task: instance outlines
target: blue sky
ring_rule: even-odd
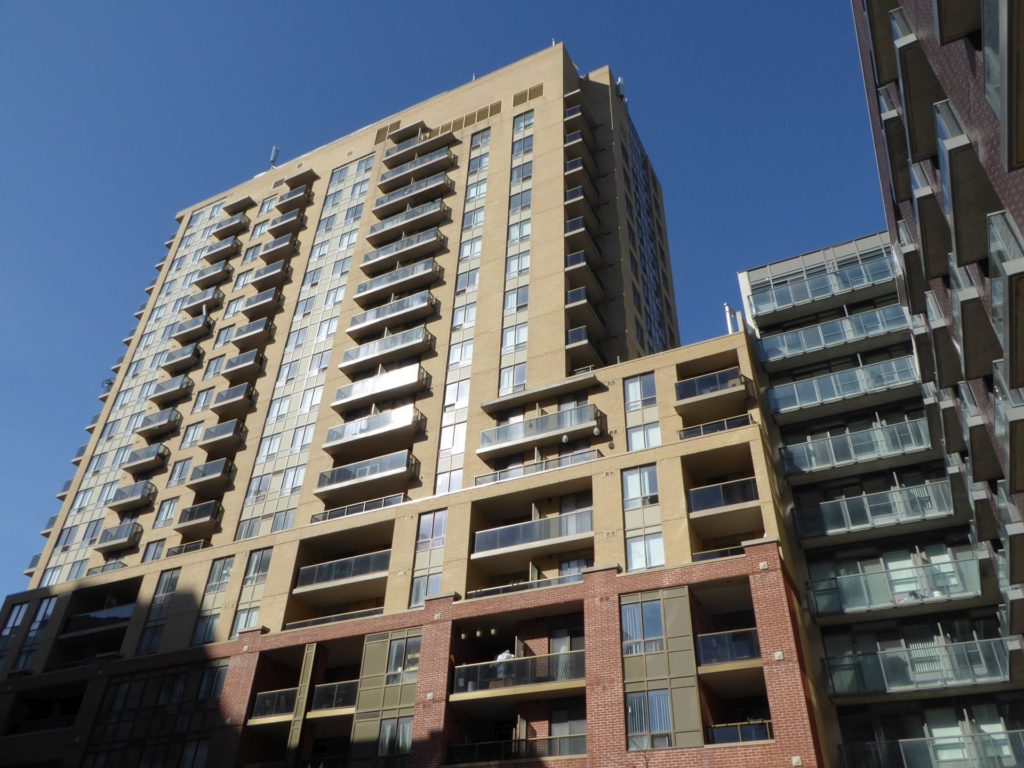
[[[174,212],[263,171],[272,144],[281,146],[281,162],[550,44],[562,40],[584,72],[608,63],[625,82],[631,113],[663,185],[683,341],[688,342],[724,333],[723,301],[738,303],[735,271],[879,230],[884,224],[850,10],[846,2],[545,2],[410,3],[290,2],[57,3],[46,0],[9,0],[0,7],[0,213],[3,278],[0,282],[0,321],[6,332],[0,391],[6,410],[0,423],[0,486],[5,535],[0,540],[0,594],[24,588],[21,569],[44,542],[37,532],[60,505],[53,495],[73,470],[70,459],[87,437],[82,427],[101,404],[95,399],[136,320],[132,317],[175,229]]]

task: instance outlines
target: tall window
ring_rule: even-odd
[[[656,404],[655,378],[653,373],[648,373],[624,379],[624,395],[626,412],[630,412]]]
[[[412,733],[412,716],[382,719],[380,725],[377,756],[388,756],[403,755],[411,753]]]
[[[421,640],[419,636],[391,640],[387,665],[386,684],[408,683],[417,681]]]
[[[658,503],[658,484],[656,466],[652,464],[622,471],[623,508],[627,510]]]
[[[659,689],[626,694],[626,702],[628,749],[631,751],[671,747],[672,743],[672,722],[668,689]]]
[[[662,604],[659,598],[621,605],[620,609],[623,656],[640,655],[646,653],[658,652],[664,650],[664,624],[662,616]]]
[[[243,582],[243,586],[253,586],[264,583],[270,566],[272,552],[272,548],[266,548],[251,552],[248,559],[246,570]]]

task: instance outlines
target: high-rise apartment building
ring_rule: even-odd
[[[742,332],[679,349],[660,188],[608,68],[580,75],[560,45],[438,96],[182,211],[110,391],[83,447],[25,591],[7,598],[0,615],[0,766],[429,766],[557,759],[562,765],[821,766],[815,689],[806,675],[798,552],[790,551],[781,504],[787,493],[775,471],[751,338]],[[864,270],[875,269],[879,241],[860,251]]]

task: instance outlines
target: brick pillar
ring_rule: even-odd
[[[810,699],[809,683],[802,673],[793,605],[796,598],[785,575],[777,544],[773,543],[746,547],[746,555],[752,562],[750,587],[758,631],[766,689],[771,712],[775,740],[780,754],[789,757],[800,756],[805,768],[824,765],[814,737],[815,725],[809,703]]]
[[[624,687],[621,655],[619,606],[614,584],[617,568],[586,571],[584,578],[584,619],[586,675],[587,750],[590,768],[617,767],[624,765],[626,757]]]
[[[240,748],[249,703],[253,694],[253,685],[259,657],[257,643],[249,650],[244,650],[239,654],[231,656],[220,702],[220,711],[226,725],[211,745],[209,762],[213,765],[226,765],[241,764],[249,760],[242,760],[244,750]],[[245,637],[247,633],[240,633],[240,637]],[[258,756],[252,756],[252,760],[256,760]]]
[[[439,768],[446,762],[448,742],[446,705],[450,684],[453,625],[449,616],[453,595],[444,595],[426,601],[422,634],[412,739],[413,747],[408,768]]]

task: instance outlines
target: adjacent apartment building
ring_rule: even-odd
[[[661,190],[610,70],[580,74],[561,45],[403,111],[182,211],[98,414],[28,574],[29,588],[5,600],[0,617],[0,766],[427,766],[557,760],[561,765],[820,766],[826,725],[814,711],[820,699],[804,653],[815,639],[802,602],[801,557],[785,527],[785,484],[777,471],[754,336],[742,332],[679,348]]]

